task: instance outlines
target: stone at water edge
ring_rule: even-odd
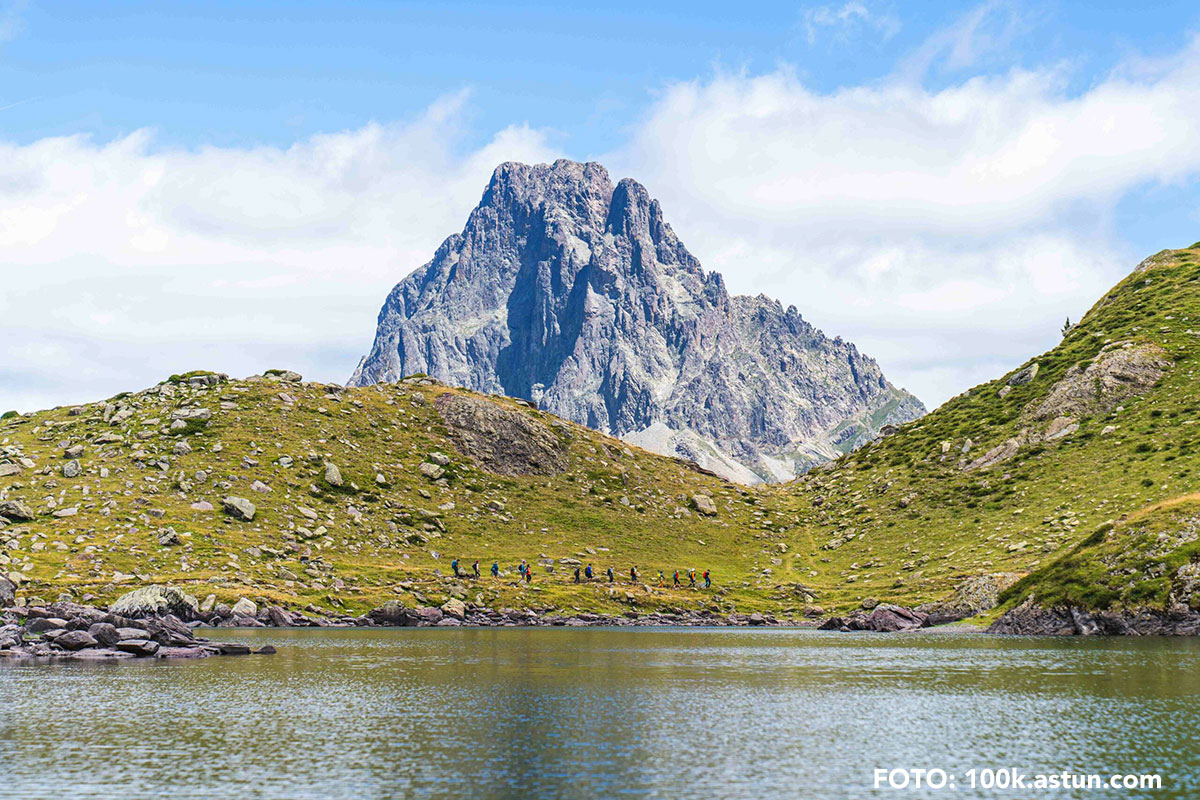
[[[159,643],[155,641],[146,639],[122,639],[114,646],[119,650],[123,652],[130,653],[136,656],[145,657],[152,656],[156,654],[160,647]]]
[[[440,607],[442,612],[447,615],[459,619],[465,618],[466,612],[466,606],[461,600],[452,597],[448,600]]]
[[[64,649],[73,651],[95,646],[99,643],[92,635],[85,631],[79,630],[69,631],[55,638],[54,643],[57,646]]]
[[[113,603],[109,610],[111,614],[133,618],[171,614],[185,621],[193,619],[198,611],[197,600],[176,587],[152,585],[129,592]]]
[[[233,605],[231,610],[233,614],[248,617],[255,617],[257,614],[257,608],[256,604],[245,597],[241,598]]]
[[[88,628],[88,632],[101,646],[110,647],[117,645],[121,640],[121,636],[116,627],[109,623],[98,622],[93,624]]]

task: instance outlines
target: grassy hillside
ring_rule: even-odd
[[[1154,608],[1165,609],[1178,605],[1200,610],[1200,494],[1190,494],[1152,505],[1115,524],[1103,526],[1064,556],[1027,576],[1008,590],[1003,597],[1004,601],[1019,602],[1029,598],[1042,607],[1071,607],[1097,610]]]
[[[1170,590],[1143,568],[1123,577],[1103,548],[1123,551],[1121,535],[1142,531],[1131,514],[1200,489],[1194,461],[1200,445],[1200,384],[1193,373],[1200,340],[1200,248],[1153,256],[1104,296],[1053,350],[791,484],[745,489],[506,399],[481,397],[415,377],[398,384],[350,390],[288,380],[284,373],[228,383],[205,374],[181,375],[146,391],[99,403],[0,419],[0,515],[7,515],[0,570],[21,573],[25,595],[111,598],[138,583],[172,582],[227,601],[242,596],[357,611],[393,598],[408,604],[437,603],[454,594],[481,605],[592,610],[687,607],[790,613],[843,610],[871,597],[911,605],[944,598],[964,579],[981,574],[1036,572],[1019,586],[1091,602],[1113,597],[1161,602]],[[632,588],[627,572],[634,563],[651,583],[659,570],[713,569],[713,592]],[[503,580],[459,581],[447,578],[451,558],[502,564]],[[570,583],[574,560],[618,571],[619,585]],[[221,512],[227,496],[247,498],[258,507],[252,522]],[[517,584],[514,567],[521,558],[537,564],[532,587]],[[715,515],[700,514],[698,494],[713,498]],[[14,500],[28,513],[25,521],[10,514]],[[1171,558],[1191,560],[1186,547]]]
[[[889,597],[905,604],[934,600],[964,577],[991,572],[1027,572],[1051,562],[1103,526],[1150,504],[1200,488],[1195,467],[1200,435],[1200,384],[1195,377],[1195,356],[1200,346],[1200,248],[1158,253],[1105,295],[1055,348],[1007,375],[956,397],[931,414],[801,480],[802,490],[784,488],[765,495],[809,523],[802,527],[814,544],[805,553],[823,573],[818,585],[828,595]]]
[[[206,373],[189,373],[137,394],[1,420],[0,512],[10,520],[0,532],[0,572],[20,573],[22,595],[53,600],[61,592],[107,600],[145,582],[173,583],[229,601],[245,595],[291,604],[362,610],[395,599],[410,605],[442,602],[452,593],[491,607],[608,609],[702,606],[728,611],[803,607],[799,601],[772,603],[773,585],[745,580],[763,562],[765,545],[751,534],[759,514],[757,497],[742,488],[510,400],[476,396],[413,377],[400,384],[353,389],[283,381],[279,373],[232,383]],[[532,422],[530,430],[500,431],[509,441],[541,434],[555,463],[516,465],[530,474],[494,474],[459,452],[438,404],[443,395],[469,398]],[[659,570],[713,569],[715,583],[712,592],[636,589],[628,584],[632,564],[651,582]],[[572,584],[573,561],[616,570],[619,583]],[[485,576],[494,559],[505,572],[501,580],[460,581],[449,578],[454,557],[465,571],[478,558]],[[257,507],[252,521],[240,521],[221,509],[229,496],[248,499]],[[521,558],[535,564],[535,580],[527,586],[517,582],[516,567]],[[699,514],[696,494],[711,496],[715,514]]]

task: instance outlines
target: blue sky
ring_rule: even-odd
[[[857,4],[760,2],[743,7],[721,2],[610,2],[589,7],[558,3],[312,3],[31,2],[10,4],[0,80],[5,97],[4,134],[19,142],[86,131],[104,140],[152,125],[165,145],[286,145],[300,137],[413,115],[446,93],[474,88],[472,116],[480,136],[516,121],[556,130],[563,146],[584,153],[604,153],[664,85],[705,75],[717,67],[761,73],[789,63],[812,89],[824,91],[881,80],[916,53],[930,36],[953,25],[969,7],[959,2],[862,3],[883,24],[850,20],[843,27],[813,21],[812,11]],[[967,76],[1054,63],[1070,63],[1074,87],[1083,89],[1127,54],[1177,51],[1200,23],[1200,6],[1191,2],[1052,2],[994,4],[996,14],[1009,16],[996,32],[1005,45],[966,66],[939,60],[921,79],[933,89]]]
[[[375,313],[389,286],[429,257],[438,241],[458,229],[498,159],[602,159],[617,177],[636,176],[663,200],[667,217],[706,266],[722,270],[734,291],[769,293],[880,358],[889,375],[933,405],[1053,344],[1057,318],[1077,314],[1144,254],[1200,239],[1196,182],[1200,145],[1188,131],[1200,10],[1195,3],[908,3],[853,0],[824,3],[607,3],[590,7],[555,3],[8,3],[0,14],[0,135],[10,165],[0,170],[0,212],[8,211],[9,272],[15,285],[0,310],[0,406],[21,408],[91,399],[197,365],[252,372],[281,360],[326,380],[343,380],[368,346]]]

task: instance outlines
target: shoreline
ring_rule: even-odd
[[[1195,631],[1191,625],[1172,626],[1064,625],[1071,615],[1020,606],[987,627],[888,604],[824,620],[783,618],[761,613],[723,615],[703,610],[612,614],[480,608],[471,608],[456,600],[440,606],[405,607],[393,601],[359,616],[332,614],[310,605],[303,613],[272,605],[260,609],[248,600],[202,612],[183,593],[167,589],[163,595],[169,603],[131,609],[120,600],[107,609],[64,601],[38,606],[10,607],[0,612],[0,660],[89,661],[194,658],[275,653],[270,644],[257,649],[241,643],[215,641],[197,634],[219,635],[220,630],[327,628],[345,629],[412,628],[767,628],[816,631],[879,633],[929,633],[937,635],[1056,636],[1178,635]],[[1024,625],[1010,623],[1015,610]]]

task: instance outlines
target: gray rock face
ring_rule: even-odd
[[[873,438],[883,424],[905,422],[925,412],[919,400],[888,383],[877,364],[841,338],[831,339],[802,319],[797,310],[765,297],[729,296],[720,274],[706,272],[681,243],[644,187],[628,178],[613,186],[602,165],[559,161],[551,165],[501,164],[461,233],[446,238],[431,261],[394,287],[380,312],[375,342],[349,381],[352,386],[394,381],[421,372],[446,383],[531,400],[551,412],[662,453],[684,457],[743,482],[784,480]]]
[[[567,446],[550,428],[526,414],[476,398],[447,394],[437,399],[436,408],[446,423],[451,438],[460,451],[491,472],[508,475],[541,474],[559,474],[567,467]],[[430,461],[420,465],[421,472],[434,479],[441,476],[450,460],[442,453],[430,453]],[[427,472],[426,465],[434,468]]]

